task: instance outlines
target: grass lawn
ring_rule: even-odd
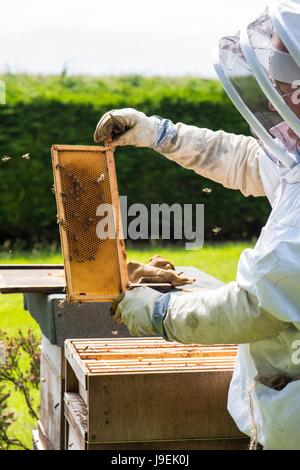
[[[200,269],[220,279],[226,283],[235,279],[237,264],[241,252],[249,245],[242,243],[228,243],[219,245],[207,245],[202,250],[196,251],[188,251],[178,248],[154,248],[142,250],[127,249],[128,259],[143,262],[147,262],[152,255],[159,254],[168,259],[177,266],[192,266]],[[30,328],[40,335],[39,326],[23,308],[23,296],[18,294],[12,295],[5,294],[0,296],[0,329],[4,329],[11,335],[15,335],[20,328],[24,331]],[[17,416],[17,421],[11,428],[11,436],[19,438],[23,442],[29,447],[31,446],[31,430],[35,424],[28,414],[23,401],[18,393],[12,393],[9,402],[10,408]],[[16,263],[20,264],[27,263],[58,263],[62,262],[61,254],[44,251],[40,252],[26,253],[0,253],[0,263]]]

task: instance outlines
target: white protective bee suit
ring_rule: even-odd
[[[238,189],[246,196],[267,196],[272,207],[272,211],[255,247],[244,251],[239,261],[236,281],[215,290],[175,295],[162,295],[148,288],[140,288],[128,293],[118,306],[116,318],[125,323],[132,335],[150,335],[156,332],[170,341],[205,344],[228,343],[240,343],[238,358],[229,392],[228,409],[240,430],[258,441],[266,449],[300,449],[300,173],[298,145],[300,141],[300,124],[295,107],[288,105],[288,98],[275,87],[279,85],[292,87],[296,79],[300,79],[300,0],[275,0],[270,3],[268,11],[238,35],[221,39],[216,61],[216,70],[232,100],[252,127],[258,139],[230,134],[221,131],[215,132],[169,121],[155,116],[149,117],[133,109],[116,110],[104,115],[96,129],[94,140],[98,141],[109,135],[113,135],[115,145],[133,145],[152,148],[184,167],[233,189]],[[264,379],[272,376],[287,376],[290,381],[280,390],[269,387]],[[116,128],[119,136],[112,132]]]

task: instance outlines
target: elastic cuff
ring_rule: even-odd
[[[167,312],[167,309],[169,305],[171,295],[168,293],[163,295],[155,302],[154,307],[152,318],[152,324],[154,332],[168,341],[168,337],[167,336],[164,328],[163,321]]]
[[[160,116],[153,116],[158,119],[159,119],[159,126],[157,131],[157,135],[153,146],[153,149],[157,151],[162,150],[172,143],[172,140],[176,137],[177,133],[176,128],[173,123],[173,122],[168,119],[161,118]]]

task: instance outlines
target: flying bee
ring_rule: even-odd
[[[21,158],[25,160],[30,160],[30,158],[31,158],[29,153],[22,155],[22,157]]]
[[[216,227],[212,229],[212,232],[216,235],[221,232],[222,228],[220,227]]]
[[[205,188],[201,191],[204,193],[209,194],[212,192],[212,189],[210,188]]]
[[[11,160],[12,157],[8,156],[5,156],[0,159],[5,163],[10,160]]]

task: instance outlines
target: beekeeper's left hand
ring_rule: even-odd
[[[156,334],[152,324],[152,320],[155,302],[162,296],[162,294],[148,287],[141,286],[118,297],[112,304],[111,311],[117,323],[124,323],[132,336],[150,336]]]

